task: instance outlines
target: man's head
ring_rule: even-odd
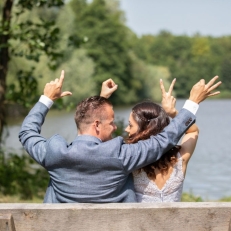
[[[112,105],[106,98],[98,96],[94,96],[86,99],[82,101],[78,104],[76,109],[75,120],[79,134],[86,134],[95,136],[103,141],[106,141],[111,139],[112,138],[112,134],[117,128],[115,124],[114,123],[114,113]]]

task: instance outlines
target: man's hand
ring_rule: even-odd
[[[174,78],[169,88],[168,92],[165,91],[165,87],[164,87],[162,79],[160,81],[160,86],[162,93],[162,106],[163,108],[170,117],[174,118],[178,112],[177,111],[175,107],[176,101],[176,99],[171,95],[172,93],[173,88],[176,81]]]
[[[102,84],[102,86],[100,96],[105,98],[109,98],[113,92],[117,90],[118,86],[119,85],[116,85],[112,79],[109,79],[105,81]]]
[[[211,96],[217,95],[221,92],[217,91],[213,93],[211,92],[215,89],[220,85],[221,85],[222,82],[220,81],[214,85],[215,81],[220,77],[216,76],[210,80],[206,85],[204,79],[202,79],[197,83],[193,86],[190,92],[190,95],[189,100],[190,100],[198,104],[207,98]]]
[[[62,86],[64,79],[64,70],[62,70],[61,74],[60,79],[56,78],[54,81],[50,81],[52,82],[46,84],[44,88],[44,95],[51,99],[53,101],[57,99],[68,95],[72,95],[72,93],[68,91],[66,91],[62,92]]]

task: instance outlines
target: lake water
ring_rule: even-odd
[[[215,200],[225,196],[231,196],[231,131],[230,127],[231,121],[231,100],[208,100],[201,103],[197,115],[197,120],[196,122],[199,127],[200,131],[198,143],[193,155],[189,163],[184,186],[184,192],[190,192],[197,196],[201,196],[205,200]],[[48,138],[57,132],[64,137],[69,143],[74,139],[77,133],[74,121],[74,112],[50,111],[48,114],[42,130],[42,135]],[[22,148],[22,147],[18,140],[18,133],[20,128],[21,120],[17,124],[9,126],[8,131],[10,135],[6,138],[5,145],[8,149],[18,150]],[[125,124],[127,123],[131,108],[115,108],[115,114],[117,119],[125,119]],[[177,100],[177,107],[178,111],[183,105],[185,100]]]

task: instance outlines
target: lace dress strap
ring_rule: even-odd
[[[182,171],[183,174],[183,169],[182,165],[183,167],[182,160],[183,162],[181,154],[178,152],[177,155],[177,161],[175,165],[174,164],[174,169],[175,167],[178,171]]]

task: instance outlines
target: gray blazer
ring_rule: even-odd
[[[131,172],[158,160],[161,155],[177,144],[180,138],[191,124],[195,121],[195,117],[192,113],[185,109],[181,109],[179,113],[164,130],[163,132],[144,141],[140,141],[135,144],[125,144],[122,137],[118,137],[106,142],[104,142],[93,136],[85,135],[77,136],[75,140],[69,145],[64,138],[57,134],[48,139],[46,139],[40,135],[41,127],[49,109],[43,103],[38,102],[29,113],[23,123],[19,135],[19,140],[32,158],[47,170],[50,176],[50,179],[44,200],[45,203],[61,203],[80,202],[85,203],[136,202]]]

